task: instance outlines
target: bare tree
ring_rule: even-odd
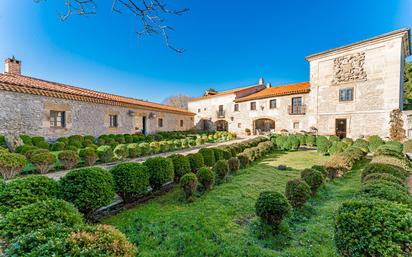
[[[112,11],[120,14],[127,13],[137,17],[139,30],[136,32],[139,38],[146,36],[161,35],[163,38],[167,47],[179,53],[184,53],[184,48],[177,48],[172,45],[169,40],[169,33],[174,30],[174,28],[166,24],[165,20],[167,16],[173,16],[180,15],[189,11],[189,8],[176,9],[178,10],[169,9],[163,0],[111,0],[112,2],[111,7]],[[72,14],[83,15],[89,15],[96,14],[97,0],[65,0],[66,10],[64,14],[60,15],[60,19],[63,21],[67,20]],[[37,2],[47,1],[45,0],[33,0]]]
[[[175,107],[184,109],[188,109],[188,101],[193,98],[191,97],[186,95],[180,94],[172,96],[171,96],[167,98],[163,101],[163,104]]]

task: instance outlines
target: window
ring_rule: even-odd
[[[109,115],[110,119],[110,127],[118,127],[118,116],[116,115]]]
[[[184,125],[184,121],[182,120],[180,120],[180,127],[183,127]]]
[[[208,108],[204,108],[204,111],[208,110],[206,109]]]
[[[235,104],[234,106],[234,110],[235,112],[239,111],[239,104]]]
[[[256,110],[256,102],[251,102],[250,105],[250,110]]]
[[[275,109],[277,107],[276,104],[276,99],[272,99],[271,101],[270,99],[270,109]]]
[[[294,122],[293,125],[293,129],[299,129],[299,122]]]
[[[198,107],[198,113],[202,112],[201,111],[200,107],[199,109]]]
[[[339,101],[352,101],[353,99],[353,88],[343,88],[345,89],[340,89],[339,92]]]
[[[158,120],[158,127],[163,127],[163,120],[164,119],[160,118]]]
[[[238,128],[241,128],[241,123],[238,123]]]
[[[65,126],[65,112],[63,111],[50,111],[50,126],[56,128],[64,128]]]

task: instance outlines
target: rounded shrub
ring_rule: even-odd
[[[231,158],[232,158],[233,155],[231,149],[227,148],[223,149],[221,149],[223,154],[223,159],[228,160]]]
[[[309,135],[311,134],[307,135],[306,134],[305,142],[306,140],[306,145],[309,147],[313,147],[315,145],[316,141],[316,137],[313,135]]]
[[[56,156],[49,152],[46,152],[42,153],[34,154],[34,155],[30,157],[29,161],[33,164],[37,171],[41,174],[45,174],[49,172],[54,166],[56,161]]]
[[[313,195],[316,194],[317,191],[323,183],[323,177],[321,173],[319,171],[311,169],[304,169],[301,173],[301,177],[309,186],[311,190]]]
[[[79,158],[77,152],[69,150],[67,150],[59,152],[58,157],[59,160],[65,169],[71,169],[75,167],[78,163],[79,162]]]
[[[97,148],[96,152],[100,161],[104,162],[102,163],[110,162],[113,158],[113,152],[111,147],[107,145],[102,145]]]
[[[180,186],[182,189],[187,200],[191,200],[195,192],[196,192],[198,180],[195,174],[193,173],[187,173],[180,178]]]
[[[215,164],[216,160],[214,150],[210,148],[204,148],[200,149],[198,153],[199,153],[203,156],[204,164],[205,165],[211,167]]]
[[[140,146],[136,143],[132,143],[127,145],[128,155],[130,158],[134,158],[138,157],[142,155],[141,150],[139,147]]]
[[[334,141],[328,151],[329,155],[334,155],[338,153],[340,153],[344,151],[345,144],[342,142],[338,141]]]
[[[4,179],[7,180],[12,178],[21,172],[26,165],[26,159],[23,155],[11,153],[4,152],[0,152],[0,172]]]
[[[334,178],[338,176],[342,176],[343,175],[350,170],[351,170],[354,163],[354,161],[348,153],[344,152],[342,153],[338,153],[332,156],[325,164],[325,166],[329,174],[329,178],[333,179]]]
[[[335,220],[335,242],[339,253],[345,256],[404,256],[406,249],[411,249],[412,235],[411,231],[412,227],[412,213],[410,209],[405,206],[396,203],[377,199],[367,198],[365,199],[356,199],[344,202],[338,211]]]
[[[55,142],[55,143],[51,145],[51,151],[60,151],[64,150],[66,145],[62,142]]]
[[[11,239],[20,235],[26,234],[37,229],[46,228],[54,224],[61,224],[69,227],[81,224],[83,223],[82,215],[78,211],[73,205],[65,201],[58,199],[47,199],[49,200],[39,201],[19,208],[7,213],[4,218],[0,223],[0,230],[3,237],[7,239]]]
[[[192,154],[188,154],[187,156],[189,160],[191,169],[192,172],[195,173],[201,168],[205,166],[204,161],[203,155],[199,153],[196,153]]]
[[[39,176],[30,176],[23,178],[19,178],[12,180],[6,184],[4,188],[0,194],[0,210],[4,213],[13,209],[16,209],[26,205],[32,204],[32,203],[50,198],[54,198],[59,196],[60,187],[58,182],[50,178],[43,176]]]
[[[385,144],[384,140],[383,140],[378,136],[377,135],[373,135],[373,136],[368,137],[369,146],[368,147],[370,152],[374,153],[381,145]]]
[[[231,157],[228,161],[229,168],[230,172],[235,173],[240,169],[240,162],[238,158],[236,157]]]
[[[382,155],[391,156],[401,159],[404,159],[405,157],[403,153],[398,151],[400,150],[395,148],[389,144],[385,144],[378,147],[375,151],[374,155],[375,157],[378,156]]]
[[[149,172],[147,167],[141,164],[137,163],[121,163],[112,168],[110,172],[112,173],[114,180],[116,193],[127,203],[133,201],[136,197],[141,195],[147,192],[149,185]]]
[[[91,215],[96,209],[110,204],[114,197],[114,181],[111,173],[101,168],[94,167],[92,168],[85,168],[73,170],[67,173],[64,177],[60,179],[62,198],[74,204],[79,210],[87,216]]]
[[[45,139],[44,137],[37,136],[33,136],[35,137],[32,137],[32,141],[33,145],[39,148],[48,149],[48,144]]]
[[[396,157],[392,156],[382,155],[378,156],[377,156],[372,159],[371,163],[377,163],[390,164],[396,166],[405,170],[409,172],[410,168],[411,170],[411,165],[409,161],[405,159],[400,159]]]
[[[213,167],[213,171],[216,175],[216,177],[219,181],[223,181],[225,179],[229,172],[229,166],[227,161],[225,160],[218,160]]]
[[[114,157],[118,160],[122,160],[128,157],[128,153],[127,148],[125,144],[120,144],[116,146],[113,151]]]
[[[318,136],[316,139],[317,150],[320,154],[324,155],[328,154],[329,148],[330,148],[332,144],[328,138],[324,136]]]
[[[38,147],[30,145],[20,145],[22,146],[18,146],[15,151],[17,153],[21,153],[19,154],[25,155],[28,151],[33,150],[39,149]],[[7,149],[2,149],[5,150]]]
[[[198,182],[207,190],[211,189],[211,188],[214,184],[215,180],[215,176],[214,172],[212,172],[210,168],[206,167],[203,167],[199,169],[196,175],[197,175]]]
[[[409,194],[409,193],[398,189],[398,187],[391,185],[387,183],[367,183],[362,186],[362,187],[359,193],[359,195],[369,197],[375,197],[381,199],[395,202],[399,203],[404,204],[412,208],[412,198]]]
[[[288,200],[293,207],[298,208],[302,207],[310,198],[311,196],[311,189],[307,183],[302,179],[292,179],[294,180],[289,180],[286,185],[285,191],[285,195]]]
[[[168,157],[169,158],[172,160],[174,169],[174,175],[175,181],[179,181],[182,176],[190,172],[191,172],[190,162],[188,157],[179,154],[175,154]]]
[[[215,161],[222,160],[224,159],[224,151],[220,148],[216,148],[216,147],[214,148],[210,148],[213,150]]]
[[[88,166],[93,166],[96,162],[98,157],[96,152],[94,148],[88,147],[85,148],[80,150],[79,152],[79,156],[84,163]]]
[[[370,163],[366,165],[362,171],[361,178],[362,176],[362,181],[368,175],[374,173],[383,173],[390,174],[403,180],[405,180],[407,176],[408,175],[406,171],[399,167],[390,164],[378,163]]]
[[[397,190],[406,193],[408,193],[408,187],[404,184],[400,184],[393,182],[385,180],[370,180],[362,183],[363,186],[377,185],[380,186],[382,185],[389,186],[396,189]]]
[[[311,168],[312,170],[316,170],[320,172],[323,176],[325,178],[327,178],[329,175],[329,173],[325,166],[321,165],[314,165]]]
[[[150,182],[150,186],[155,190],[157,190],[161,188],[163,184],[167,183],[168,182],[173,181],[174,177],[174,169],[172,160],[168,158],[160,157],[156,157],[148,159],[144,162],[144,165],[148,167],[149,172],[150,176],[149,180]]]
[[[240,166],[242,169],[247,167],[248,165],[251,161],[248,155],[244,154],[245,153],[241,153],[237,155],[238,160],[239,158]]]
[[[132,257],[137,255],[137,248],[127,240],[127,237],[115,228],[109,225],[97,225],[95,226],[87,226],[69,235],[66,241],[66,252],[65,256],[100,256],[123,257]]]
[[[160,146],[159,142],[155,141],[154,141],[149,144],[150,150],[153,153],[159,153],[160,151]]]
[[[22,134],[22,135],[19,136],[23,142],[25,146],[26,145],[32,146],[33,144],[31,137],[27,135]]]
[[[267,191],[260,194],[256,202],[255,207],[256,212],[257,216],[261,218],[265,222],[271,225],[278,226],[282,221],[291,211],[291,206],[286,198],[282,193],[276,192]]]
[[[382,180],[391,182],[396,183],[402,185],[404,184],[403,180],[400,178],[392,175],[388,173],[372,173],[368,175],[367,174],[364,178],[363,176],[363,182],[365,182],[365,183],[369,181]]]

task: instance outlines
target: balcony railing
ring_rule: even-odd
[[[301,115],[306,114],[306,105],[289,105],[288,108],[289,114],[292,115]]]
[[[216,112],[217,118],[225,118],[225,111],[221,110],[220,110]]]

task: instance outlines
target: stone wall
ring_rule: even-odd
[[[102,134],[135,133],[143,128],[142,117],[146,115],[147,125],[147,132],[153,134],[159,131],[181,131],[188,130],[193,128],[193,117],[185,115],[139,109],[135,109],[76,101],[72,101],[63,99],[27,94],[17,93],[5,91],[0,91],[0,134],[25,134],[35,136],[43,136],[51,140],[64,136],[68,136],[76,134],[98,136]],[[66,128],[50,128],[50,110],[61,111],[66,111]],[[109,114],[118,115],[118,127],[112,129],[109,125]],[[158,128],[158,118],[163,118],[163,127]],[[180,126],[180,120],[183,120],[183,127]]]

